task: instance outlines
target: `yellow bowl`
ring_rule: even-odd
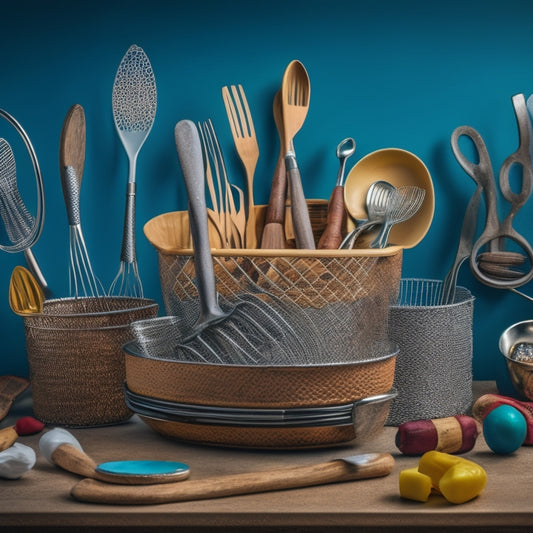
[[[347,176],[344,189],[345,204],[351,216],[358,219],[367,219],[366,204],[367,192],[371,184],[379,180],[387,181],[396,187],[405,186],[417,186],[425,189],[425,195],[423,203],[418,212],[411,218],[401,223],[394,225],[391,231],[389,240],[392,244],[405,248],[411,248],[415,246],[424,238],[432,222],[434,211],[434,190],[432,180],[429,172],[422,160],[409,151],[395,148],[385,148],[370,153],[356,163]]]

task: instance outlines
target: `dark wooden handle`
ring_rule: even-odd
[[[346,224],[346,211],[344,201],[344,190],[342,186],[336,186],[332,192],[329,202],[327,220],[327,225],[319,241],[318,246],[319,249],[338,249],[342,241],[342,231]]]
[[[389,454],[374,454],[361,464],[355,465],[341,459],[319,464],[284,468],[260,472],[254,472],[173,483],[163,485],[139,486],[113,485],[99,482],[92,479],[84,479],[73,487],[71,494],[76,500],[96,503],[142,505],[217,498],[241,494],[248,494],[325,484],[345,481],[378,477],[387,475],[393,470],[394,458]]]
[[[285,207],[287,187],[287,182],[285,164],[283,154],[280,154],[277,162],[272,181],[269,201],[265,216],[265,225],[271,223],[276,223],[283,224],[285,217]]]

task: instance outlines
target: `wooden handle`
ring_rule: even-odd
[[[95,471],[97,464],[87,455],[71,444],[64,443],[60,445],[52,452],[51,457],[53,463],[69,472],[88,477],[94,478],[96,473]]]
[[[19,436],[13,425],[9,427],[3,428],[0,432],[0,452],[5,450],[12,446]]]
[[[261,472],[239,474],[153,486],[123,486],[101,483],[91,479],[84,479],[73,487],[71,494],[76,500],[96,503],[137,505],[144,504],[155,504],[206,499],[287,489],[384,476],[390,473],[394,465],[394,458],[389,454],[372,454],[368,459],[358,464],[352,464],[341,459],[314,465],[283,468]]]
[[[269,200],[265,216],[265,225],[269,223],[278,223],[283,224],[285,217],[285,206],[287,187],[287,183],[285,165],[283,154],[280,153],[273,176]]]
[[[74,167],[80,184],[81,182],[84,168],[86,141],[86,127],[84,110],[82,106],[78,104],[74,104],[68,111],[64,121],[60,137],[59,162],[61,173],[65,167],[70,166]]]
[[[342,241],[342,231],[346,223],[346,211],[344,201],[344,190],[342,186],[335,186],[329,201],[327,220],[327,225],[319,241],[318,246],[319,249],[338,249]]]

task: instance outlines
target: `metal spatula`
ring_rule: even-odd
[[[149,60],[143,49],[136,45],[132,45],[125,54],[118,68],[114,83],[112,97],[113,116],[116,128],[129,159],[129,174],[126,193],[126,204],[120,266],[119,270],[109,289],[110,295],[143,297],[142,283],[138,271],[135,247],[135,224],[136,164],[137,156],[153,125],[157,106],[157,92],[154,74]]]

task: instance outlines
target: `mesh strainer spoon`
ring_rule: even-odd
[[[119,270],[109,289],[109,295],[143,297],[142,283],[138,271],[135,248],[135,224],[136,162],[138,154],[148,135],[153,125],[157,106],[157,92],[154,74],[149,60],[143,49],[136,45],[132,45],[125,54],[118,68],[113,86],[112,101],[114,123],[129,160],[129,174],[126,193],[126,204],[122,244]]]
[[[367,192],[366,201],[366,206],[368,215],[368,219],[364,220],[358,220],[358,226],[345,237],[340,246],[340,249],[352,249],[355,242],[361,233],[370,229],[379,224],[383,224],[387,214],[387,210],[390,205],[391,196],[395,193],[396,189],[391,183],[380,180],[371,184]]]
[[[384,222],[378,235],[370,245],[370,248],[384,248],[387,244],[390,231],[394,225],[409,219],[419,210],[423,202],[425,195],[425,189],[415,186],[403,186],[397,188],[395,194],[392,198],[387,210],[387,214]]]

